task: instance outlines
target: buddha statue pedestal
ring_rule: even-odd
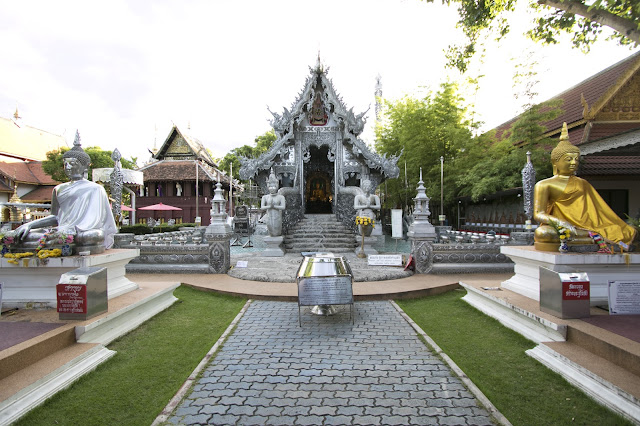
[[[57,308],[56,286],[59,282],[61,275],[75,269],[83,267],[107,267],[107,286],[108,300],[137,289],[138,285],[125,277],[125,266],[133,259],[139,256],[139,249],[111,249],[102,254],[83,256],[56,257],[40,259],[36,256],[19,259],[17,265],[8,263],[8,259],[0,258],[0,281],[4,282],[2,298],[2,304],[4,308]]]
[[[260,254],[265,257],[283,257],[285,253],[282,247],[284,236],[264,236],[263,240],[267,246],[265,250]]]
[[[501,253],[509,257],[515,264],[514,269],[515,275],[502,283],[502,287],[535,300],[540,301],[540,275],[539,268],[542,266],[557,272],[587,272],[590,283],[591,306],[599,306],[608,304],[608,281],[628,280],[637,281],[640,274],[640,253],[611,254],[593,253],[573,253],[545,252],[537,250],[531,246],[501,246]]]

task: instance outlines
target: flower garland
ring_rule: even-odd
[[[37,255],[39,259],[44,259],[50,257],[60,257],[62,254],[62,250],[57,248],[53,249],[45,249],[38,251]]]
[[[6,262],[17,265],[19,259],[33,256],[35,254],[32,252],[24,252],[22,253],[6,253],[5,252],[4,257],[9,259],[11,259]]]
[[[589,235],[593,240],[599,247],[598,253],[602,253],[611,254],[613,253],[602,236],[595,232],[594,232],[589,231]]]
[[[72,234],[68,234],[64,232],[57,232],[51,229],[46,232],[39,238],[38,243],[36,250],[37,252],[41,250],[45,247],[48,240],[52,241],[58,244],[69,244],[73,243],[74,237]]]
[[[553,220],[550,220],[550,224],[556,231],[559,237],[560,241],[560,247],[561,251],[565,251],[565,252],[569,250],[567,244],[567,243],[571,238],[571,230],[568,228],[562,225],[557,221]]]
[[[361,225],[366,226],[370,225],[374,227],[375,227],[375,221],[371,218],[364,216],[365,217],[357,216],[355,220],[356,225]]]

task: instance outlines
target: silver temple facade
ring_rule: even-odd
[[[352,108],[348,109],[334,88],[331,80],[327,78],[328,68],[323,67],[319,57],[316,65],[312,68],[303,88],[289,110],[285,107],[282,115],[270,111],[273,116],[271,123],[277,137],[271,149],[256,159],[241,158],[240,178],[245,180],[253,179],[266,194],[266,182],[272,168],[280,183],[280,193],[286,197],[287,207],[282,225],[286,229],[297,222],[306,214],[335,214],[340,221],[352,226],[354,217],[353,198],[359,191],[360,182],[368,178],[375,188],[387,178],[396,178],[399,174],[396,156],[381,156],[371,151],[359,137],[365,127],[365,112],[355,115]]]

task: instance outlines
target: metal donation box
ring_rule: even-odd
[[[61,320],[84,320],[108,311],[107,284],[107,269],[103,267],[85,267],[70,271],[61,275],[59,283],[56,287],[57,303],[57,311]]]
[[[299,321],[301,326],[300,306],[312,306],[311,312],[318,315],[331,315],[336,312],[332,305],[350,305],[350,314],[353,322],[353,297],[352,284],[353,274],[346,258],[342,256],[335,256],[331,253],[317,253],[310,256],[305,256],[297,272],[299,315]]]
[[[586,272],[556,272],[544,267],[539,267],[540,279],[540,307],[541,311],[551,314],[557,317],[565,319],[572,318],[582,318],[590,316],[590,283]]]

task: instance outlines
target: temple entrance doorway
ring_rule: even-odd
[[[311,147],[310,152],[310,161],[305,166],[305,213],[312,214],[330,214],[334,211],[332,210],[334,195],[332,189],[332,181],[334,164],[329,160],[330,154],[327,145],[320,148]]]

